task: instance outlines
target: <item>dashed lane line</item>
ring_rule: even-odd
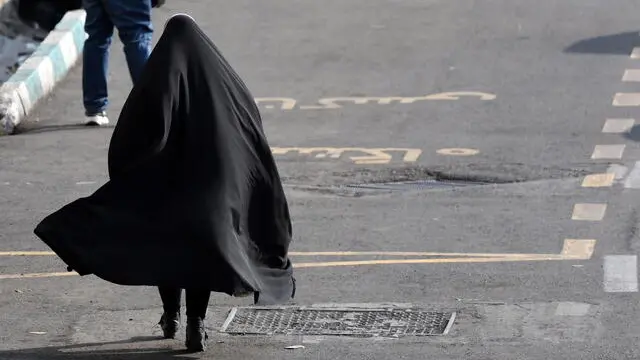
[[[604,271],[603,286],[605,292],[638,292],[637,265],[637,255],[610,255],[604,257]],[[603,133],[616,134],[629,133],[635,125],[635,119],[607,119],[602,130]],[[616,145],[597,145],[591,159],[621,159],[624,151],[624,144]],[[618,107],[635,107],[640,106],[640,93],[616,93],[613,98],[612,105]],[[640,188],[640,162],[636,162],[623,184],[625,188]],[[640,82],[640,69],[626,69],[622,77],[622,82]],[[598,204],[601,208],[596,208],[595,204],[591,204],[587,216],[601,220],[604,216],[606,204]],[[630,54],[630,59],[640,59],[640,47],[635,47]],[[628,172],[625,167],[624,173]],[[573,214],[576,215],[576,209]]]
[[[626,292],[638,292],[637,263],[637,255],[610,255],[604,257],[604,288],[605,292],[613,293]]]
[[[601,203],[579,203],[574,205],[572,216],[572,220],[583,221],[599,221],[603,219],[605,215],[607,207],[607,204]]]
[[[623,155],[625,148],[625,144],[617,144],[613,145],[596,145],[592,154],[591,159],[597,160],[604,159],[621,159]]]
[[[601,173],[595,174],[587,175],[584,179],[582,183],[582,187],[611,187],[615,179],[615,173]]]
[[[640,161],[637,161],[634,166],[629,172],[624,182],[624,188],[636,189],[640,188]]]
[[[623,82],[639,82],[640,80],[640,69],[626,69],[624,73],[622,79]]]
[[[640,106],[640,93],[615,93],[613,101],[613,106],[620,107],[631,107]]]
[[[606,120],[602,130],[603,133],[618,134],[629,133],[632,129],[635,124],[635,119],[619,119],[613,118]]]

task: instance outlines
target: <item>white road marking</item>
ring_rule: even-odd
[[[590,308],[590,304],[585,303],[569,302],[559,302],[556,308],[555,315],[558,316],[583,316],[588,314]]]
[[[93,181],[82,181],[80,182],[76,182],[76,185],[87,185],[94,184],[97,182]]]
[[[613,100],[613,106],[623,107],[636,106],[640,106],[640,93],[616,93]]]
[[[640,47],[634,47],[630,55],[630,58],[633,59],[640,59]]]
[[[602,130],[603,133],[617,133],[617,134],[630,132],[635,124],[635,119],[607,119]]]
[[[622,180],[628,172],[628,168],[625,166],[617,164],[613,164],[608,167],[607,172],[608,173],[614,173],[615,175],[615,180]]]
[[[637,265],[637,255],[611,255],[604,258],[604,291],[609,293],[616,292],[638,292]]]
[[[640,80],[640,69],[626,69],[623,75],[622,81],[625,82],[639,82]]]
[[[603,219],[606,212],[607,204],[593,203],[579,203],[574,206],[572,217],[572,220],[585,221],[599,221]]]
[[[625,180],[624,185],[625,188],[631,188],[636,189],[640,188],[640,161],[637,161],[634,166],[629,173]]]
[[[623,144],[618,144],[614,145],[596,145],[592,154],[591,159],[621,159],[624,153],[625,145]]]

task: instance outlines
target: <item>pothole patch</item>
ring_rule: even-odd
[[[441,189],[461,187],[485,185],[490,184],[485,182],[454,181],[443,181],[432,179],[427,180],[407,181],[375,183],[351,184],[345,185],[344,187],[349,189],[364,190],[382,190],[397,191],[420,190],[439,188]]]
[[[442,190],[528,182],[533,181],[567,179],[582,177],[595,172],[603,172],[607,169],[595,167],[591,164],[577,164],[570,168],[536,166],[517,163],[500,163],[498,164],[469,164],[450,166],[437,166],[431,167],[411,166],[376,168],[355,168],[338,171],[327,169],[304,169],[304,172],[297,170],[282,178],[287,187],[310,193],[351,197],[357,197],[381,194],[398,191],[419,191]]]

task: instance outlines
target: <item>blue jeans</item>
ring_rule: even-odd
[[[106,110],[108,103],[107,79],[109,52],[115,26],[118,31],[120,39],[124,45],[124,50],[131,78],[134,84],[139,77],[150,54],[153,30],[151,19],[151,0],[83,0],[83,7],[86,12],[85,32],[89,35],[84,45],[83,62],[83,99],[86,115],[94,115]]]

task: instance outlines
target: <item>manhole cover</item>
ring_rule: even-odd
[[[346,185],[344,186],[348,188],[374,190],[418,190],[430,188],[446,188],[479,185],[486,185],[486,183],[478,182],[448,181],[438,180],[420,180],[416,181],[393,182],[377,183],[354,184]]]
[[[452,325],[455,318],[455,312],[442,312],[426,311],[415,309],[322,309],[298,308],[294,307],[284,308],[237,307],[232,309],[221,330],[223,332],[233,334],[273,335],[322,335],[368,337],[390,337],[413,336],[446,335]]]

